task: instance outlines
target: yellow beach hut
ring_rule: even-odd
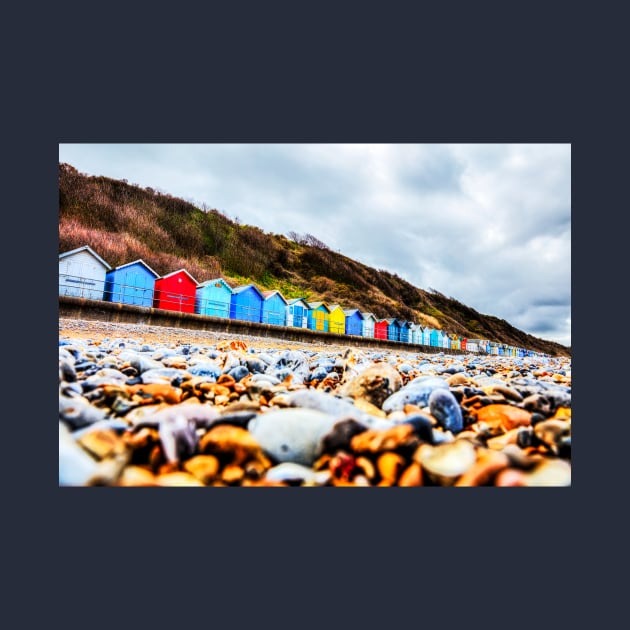
[[[339,304],[329,305],[330,312],[329,319],[329,332],[334,333],[341,334],[345,334],[345,328],[346,316],[342,308]]]

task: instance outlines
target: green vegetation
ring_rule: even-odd
[[[395,317],[420,323],[436,321],[440,328],[463,337],[483,338],[552,354],[569,354],[569,350],[561,345],[536,338],[516,329],[502,319],[482,314],[432,289],[426,291],[383,269],[376,270],[335,252],[313,235],[287,231],[288,237],[267,233],[255,226],[240,224],[214,209],[197,207],[192,203],[155,190],[104,177],[92,177],[80,173],[70,165],[59,164],[59,253],[88,244],[113,267],[141,258],[161,276],[183,267],[199,282],[221,276],[232,286],[254,283],[262,290],[279,290],[286,299],[303,298],[308,302],[324,300],[330,304],[337,303],[346,309],[355,308],[371,312],[378,318]]]

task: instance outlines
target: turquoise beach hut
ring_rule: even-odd
[[[307,328],[309,307],[306,301],[302,298],[295,298],[287,301],[286,313],[287,311],[286,320],[286,325],[289,326],[301,328]]]
[[[441,341],[440,336],[438,330],[434,329],[430,329],[429,340],[429,345],[433,347],[440,347],[440,343]]]
[[[229,284],[222,278],[210,279],[199,284],[196,290],[195,305],[195,312],[199,314],[224,318],[229,318],[232,290]]]

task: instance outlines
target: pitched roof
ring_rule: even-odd
[[[320,306],[324,306],[324,308],[330,312],[330,308],[328,306],[325,302],[321,301],[322,302],[315,302],[307,303],[310,309],[316,309],[320,307]]]
[[[278,290],[271,290],[269,291],[263,291],[262,293],[264,297],[265,301],[266,300],[270,298],[275,294],[277,294],[282,300],[285,304],[288,304],[287,300],[284,297]]]
[[[156,278],[159,277],[159,274],[153,270],[150,266],[141,259],[137,259],[137,260],[121,265],[120,265],[112,270],[116,271],[119,270],[125,267],[133,265],[137,263],[139,263],[149,270]]]
[[[255,284],[251,283],[250,284],[238,286],[231,290],[233,294],[238,294],[250,288],[253,288],[260,296],[263,301],[265,298],[264,294],[262,292]]]
[[[331,312],[337,309],[341,310],[343,313],[343,309],[342,309],[339,304],[332,304],[334,305],[329,305],[328,307],[330,311]]]
[[[307,306],[308,306],[308,304],[304,298],[294,298],[289,300],[286,302],[290,305],[292,305],[296,303],[301,301],[302,302]]]
[[[88,252],[104,265],[108,270],[112,269],[110,265],[97,254],[92,248],[87,245],[85,245],[70,251],[59,254],[60,259],[80,252],[84,250]]]
[[[177,270],[165,275],[158,279],[164,279],[182,272],[185,273],[197,286],[198,282],[192,276],[188,271],[182,268],[182,269]]]
[[[376,321],[377,321],[377,319],[375,315],[373,313],[369,312],[361,312],[362,317],[365,319],[371,318],[370,317]]]
[[[199,287],[204,287],[216,284],[216,283],[220,283],[222,284],[232,292],[232,287],[222,278],[214,278],[216,279],[211,279],[198,284]]]
[[[346,316],[349,317],[353,316],[355,313],[359,315],[363,320],[365,316],[361,313],[359,309],[346,309],[343,311]]]

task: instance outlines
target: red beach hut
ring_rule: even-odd
[[[380,319],[375,322],[374,327],[374,338],[379,339],[388,339],[388,327],[389,323],[388,319]]]
[[[161,309],[185,312],[194,313],[195,309],[195,302],[196,290],[198,283],[185,269],[180,269],[155,280],[153,307]]]

